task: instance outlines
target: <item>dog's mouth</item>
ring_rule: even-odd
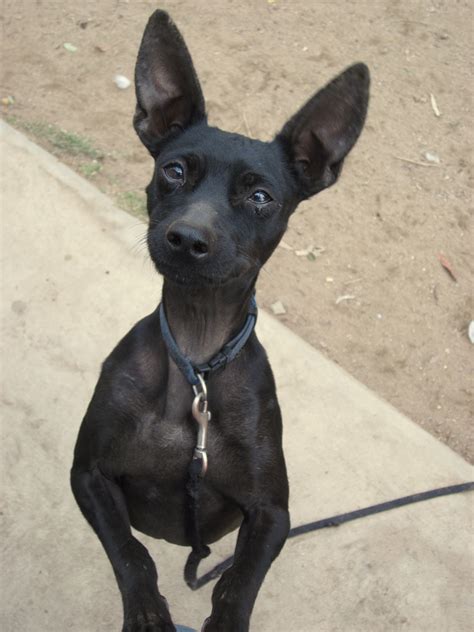
[[[209,274],[205,274],[201,271],[191,268],[188,269],[159,260],[154,260],[155,266],[160,274],[167,279],[175,284],[187,287],[216,287],[224,285],[237,276],[232,274],[225,275]]]

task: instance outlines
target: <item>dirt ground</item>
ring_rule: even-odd
[[[302,205],[292,219],[287,235],[259,278],[258,301],[267,311],[279,300],[287,312],[277,317],[333,360],[470,461],[474,462],[471,367],[473,348],[466,331],[473,316],[470,223],[472,212],[472,82],[473,4],[464,0],[377,0],[357,2],[337,1],[243,0],[162,0],[159,6],[169,11],[186,37],[206,95],[211,124],[268,140],[312,93],[353,61],[366,61],[372,72],[372,97],[366,129],[346,164],[339,184]],[[2,7],[2,77],[0,87],[3,117],[91,180],[126,209],[140,216],[144,209],[143,191],[153,166],[130,126],[134,105],[133,86],[120,91],[112,81],[117,72],[132,79],[136,52],[145,23],[156,2],[45,0],[4,0]],[[453,279],[440,262],[441,254],[454,275]]]

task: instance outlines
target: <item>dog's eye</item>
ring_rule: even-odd
[[[268,203],[272,201],[273,198],[265,191],[263,190],[255,190],[249,198],[252,202],[259,205],[263,205]]]
[[[184,168],[180,163],[176,162],[171,162],[173,163],[169,163],[162,168],[162,170],[166,178],[171,182],[178,183],[184,183],[185,172]]]

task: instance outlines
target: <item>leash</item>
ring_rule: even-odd
[[[399,498],[389,501],[373,505],[346,513],[340,514],[327,518],[295,527],[290,530],[288,537],[289,539],[324,528],[332,527],[336,527],[347,522],[400,507],[424,501],[438,497],[446,496],[470,491],[474,491],[474,481],[440,488]],[[192,588],[194,590],[201,588],[224,573],[233,563],[233,555],[220,563],[196,580]]]
[[[184,577],[186,584],[193,590],[197,590],[219,576],[233,564],[233,556],[229,557],[199,578],[197,572],[200,561],[210,555],[211,549],[203,542],[199,526],[199,493],[202,480],[208,468],[207,441],[208,424],[211,419],[211,413],[208,408],[208,401],[206,381],[210,375],[223,368],[230,362],[236,358],[248,340],[254,329],[257,317],[256,297],[252,296],[249,311],[245,322],[239,333],[235,336],[212,358],[207,363],[195,364],[182,354],[172,334],[167,320],[163,303],[159,307],[161,332],[169,354],[192,387],[195,395],[192,406],[192,415],[198,425],[198,436],[192,459],[188,468],[188,478],[186,486],[188,501],[186,508],[187,517],[186,522],[187,534],[191,543],[192,549],[185,564]],[[289,531],[288,539],[329,527],[337,527],[347,522],[404,506],[440,497],[474,490],[474,482],[467,482],[402,497],[295,527]]]
[[[211,419],[211,413],[208,408],[208,401],[206,381],[209,376],[222,369],[235,359],[243,348],[254,330],[257,318],[257,307],[255,296],[252,294],[248,313],[241,331],[225,344],[220,351],[206,363],[196,364],[182,353],[173,336],[167,319],[163,302],[159,305],[159,312],[161,332],[169,354],[188,382],[192,387],[195,396],[192,405],[192,415],[198,426],[198,436],[192,459],[188,468],[188,479],[186,485],[188,501],[186,508],[186,529],[192,548],[185,565],[184,578],[188,586],[195,591],[198,587],[197,570],[201,560],[209,556],[211,549],[203,542],[199,526],[199,494],[202,480],[206,474],[208,466],[207,443],[207,434],[208,424]]]

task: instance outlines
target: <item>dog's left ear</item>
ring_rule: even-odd
[[[369,85],[370,81],[368,68],[364,64],[360,63],[350,67],[317,93],[286,123],[281,132],[277,135],[276,140],[282,143],[298,177],[302,200],[330,186],[337,180],[345,158],[354,145],[362,130],[366,116],[369,96]]]
[[[182,36],[173,22],[166,12],[157,9],[151,16],[145,29],[139,51],[135,71],[135,83],[137,104],[133,122],[137,134],[152,155],[157,155],[159,142],[170,132],[178,132],[205,118],[205,108],[204,99],[191,57]]]

